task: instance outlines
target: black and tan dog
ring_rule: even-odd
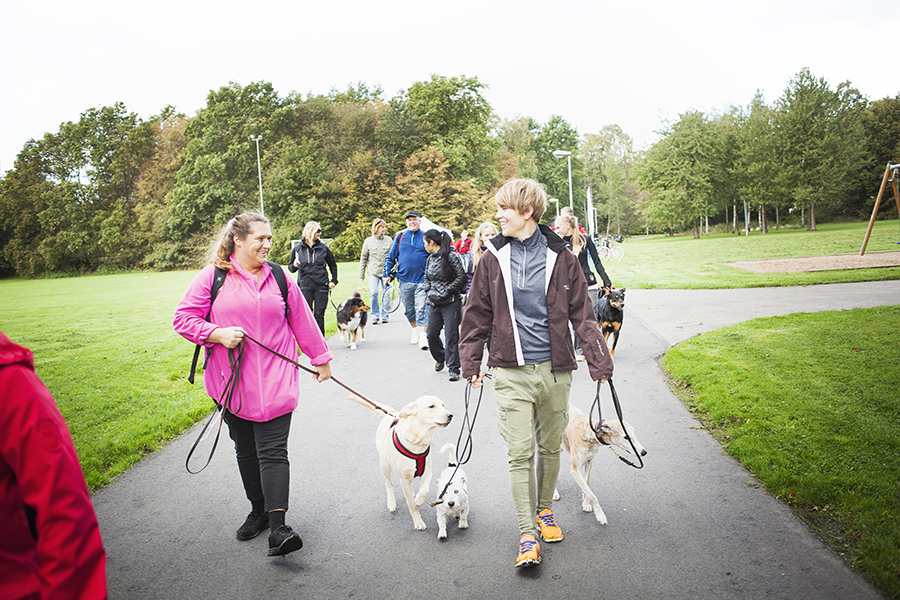
[[[337,309],[337,314],[336,318],[342,342],[352,350],[356,350],[357,334],[360,337],[359,342],[365,342],[364,329],[367,322],[367,315],[370,307],[366,305],[361,296],[360,292],[356,291],[351,298],[344,301]]]
[[[618,341],[623,319],[623,311],[625,304],[625,288],[619,289],[612,288],[599,305],[597,317],[601,330],[607,342],[611,357],[614,357],[615,349]],[[610,335],[615,335],[611,346],[609,343]]]

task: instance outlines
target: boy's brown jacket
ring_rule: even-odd
[[[461,325],[460,353],[462,376],[468,378],[479,373],[486,341],[490,340],[488,365],[492,367],[513,367],[524,365],[517,329],[514,325],[510,272],[510,238],[500,235],[487,242],[485,252],[478,263],[468,295]],[[561,238],[546,226],[538,225],[548,242],[547,271],[550,275],[546,290],[549,322],[552,372],[577,370],[573,344],[569,331],[570,321],[581,342],[592,380],[596,381],[611,377],[613,370],[613,363],[593,312],[583,273],[577,259]]]

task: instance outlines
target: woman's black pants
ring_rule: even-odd
[[[430,353],[436,362],[445,362],[450,373],[460,374],[459,337],[459,329],[461,318],[461,310],[462,302],[460,298],[449,304],[440,307],[434,306],[430,307],[426,334]],[[446,344],[441,344],[440,333],[443,328]]]
[[[315,319],[323,335],[325,329],[324,320],[326,308],[329,302],[328,289],[322,290],[311,289],[305,288],[301,288],[302,294],[313,313]]]
[[[287,448],[292,412],[265,422],[256,422],[243,419],[226,410],[224,418],[229,428],[229,435],[234,442],[238,465],[247,498],[254,504],[263,500],[266,512],[279,509],[288,510],[290,470]]]

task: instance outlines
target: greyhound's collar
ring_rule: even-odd
[[[395,418],[391,425],[393,443],[398,452],[416,462],[416,468],[414,477],[419,477],[423,475],[426,463],[426,459],[430,450],[430,446],[423,452],[419,454],[413,453],[402,444],[394,427],[400,420]]]

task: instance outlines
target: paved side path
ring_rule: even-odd
[[[472,507],[469,530],[450,529],[448,541],[439,541],[433,508],[422,509],[428,530],[415,532],[397,485],[399,511],[388,514],[374,446],[377,416],[345,398],[348,393],[330,381],[320,385],[304,380],[291,434],[292,486],[288,522],[303,536],[305,548],[284,558],[268,558],[266,535],[247,542],[237,542],[233,535],[248,511],[226,430],[210,467],[200,475],[188,475],[183,461],[199,430],[198,426],[139,464],[93,498],[107,550],[111,599],[229,598],[504,599],[559,597],[582,599],[610,596],[625,599],[872,599],[881,597],[735,461],[731,459],[670,392],[655,359],[670,346],[697,333],[747,319],[780,313],[900,304],[900,282],[789,288],[711,291],[629,290],[622,341],[617,349],[616,383],[626,417],[649,452],[643,470],[631,469],[603,450],[595,459],[592,484],[610,521],[605,527],[580,509],[580,491],[568,472],[566,453],[555,512],[566,536],[561,544],[543,544],[544,564],[531,570],[514,569],[518,535],[509,493],[504,444],[498,433],[492,390],[487,386],[474,429],[474,450],[467,466]],[[464,382],[449,383],[446,373],[435,373],[430,355],[409,344],[409,328],[396,313],[391,324],[369,326],[367,340],[355,353],[343,348],[336,337],[329,340],[335,353],[334,372],[339,379],[368,396],[397,408],[421,394],[437,394],[457,416],[450,428],[438,432],[433,451],[458,437],[464,410]],[[584,368],[577,371],[571,401],[587,412],[595,391]],[[435,454],[437,472],[447,457]]]

